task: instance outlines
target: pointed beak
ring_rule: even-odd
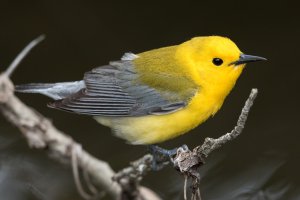
[[[251,55],[241,54],[238,60],[234,62],[230,63],[230,65],[236,65],[245,64],[250,62],[265,61],[268,59],[262,57],[256,56]]]

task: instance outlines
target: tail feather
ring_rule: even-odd
[[[16,85],[15,87],[15,91],[20,92],[28,93],[32,93],[33,91],[33,93],[43,89],[47,89],[51,88],[57,84],[53,83],[48,83],[50,84],[46,83],[47,84],[43,83],[30,83],[28,84]]]
[[[62,99],[68,96],[77,92],[85,87],[84,81],[74,81],[76,82],[71,82],[51,83],[34,83],[18,85],[15,86],[15,90],[16,92],[27,93],[37,93],[42,94],[56,100]]]

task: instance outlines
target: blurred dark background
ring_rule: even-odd
[[[213,153],[202,168],[201,192],[204,200],[248,199],[252,200],[277,199],[300,199],[300,185],[299,105],[299,37],[300,33],[298,4],[291,1],[263,1],[259,0],[245,1],[230,0],[222,1],[187,0],[183,1],[78,1],[30,0],[24,1],[0,0],[0,63],[2,72],[25,45],[40,34],[44,34],[48,37],[24,60],[12,77],[13,83],[69,81],[82,79],[83,73],[92,68],[120,58],[124,52],[131,51],[137,53],[159,47],[177,44],[196,36],[217,35],[227,36],[237,43],[243,52],[269,58],[268,62],[249,64],[222,108],[216,116],[188,134],[163,144],[168,149],[185,143],[191,147],[201,144],[206,136],[217,137],[231,130],[235,124],[241,109],[251,89],[255,87],[259,89],[259,95],[251,112],[245,130],[241,136],[221,149]],[[70,168],[60,165],[46,156],[45,152],[29,149],[19,131],[1,118],[0,127],[0,199],[13,200],[53,200],[81,200],[75,189]],[[47,108],[46,103],[50,100],[45,97],[37,95],[18,95],[21,99],[51,119],[56,126],[76,139],[90,153],[110,163],[116,171],[147,152],[145,147],[128,145],[123,141],[112,136],[109,129],[97,124],[92,118],[67,113]],[[183,199],[183,177],[170,167],[161,171],[150,173],[142,183],[151,188],[165,199]]]

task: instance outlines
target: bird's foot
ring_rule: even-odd
[[[176,148],[170,150],[162,148],[156,145],[150,145],[149,148],[150,153],[153,155],[152,168],[152,170],[157,171],[161,169],[170,162],[173,162],[173,159],[177,154],[178,149],[188,150],[187,144],[186,146],[185,144],[180,147]]]

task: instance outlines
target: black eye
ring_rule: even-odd
[[[223,61],[222,59],[218,58],[213,58],[213,60],[212,61],[214,65],[218,66],[222,65]]]

